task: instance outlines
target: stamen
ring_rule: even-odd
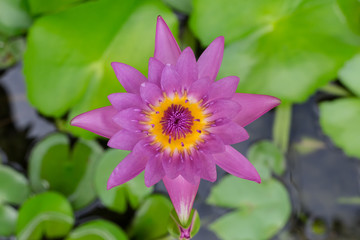
[[[192,133],[191,128],[193,124],[194,118],[188,108],[186,108],[181,105],[176,105],[172,104],[165,112],[164,110],[164,115],[161,120],[160,122],[162,125],[162,133],[169,136],[171,139],[171,137],[175,140],[182,138],[185,138],[187,134],[191,134]],[[170,140],[169,138],[169,142],[170,144]]]
[[[195,130],[199,133],[201,133],[201,130]]]

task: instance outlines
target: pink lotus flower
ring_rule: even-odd
[[[201,178],[212,182],[216,180],[216,165],[235,176],[260,183],[261,179],[255,168],[244,156],[229,145],[247,140],[249,136],[244,127],[280,103],[279,99],[271,96],[235,93],[239,82],[239,77],[231,76],[215,81],[222,60],[224,47],[224,37],[218,37],[210,44],[197,61],[191,48],[186,48],[182,52],[164,20],[159,15],[157,22],[154,57],[150,58],[149,63],[148,79],[132,67],[122,63],[113,62],[112,66],[117,77],[128,93],[115,93],[108,96],[111,105],[81,114],[73,119],[71,125],[83,128],[110,139],[108,143],[109,147],[132,151],[114,170],[108,181],[108,189],[127,182],[145,170],[145,184],[149,187],[163,179],[181,223],[185,224],[188,220]]]

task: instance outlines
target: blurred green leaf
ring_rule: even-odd
[[[96,195],[93,180],[97,163],[102,154],[102,148],[95,142],[83,140],[78,140],[70,152],[70,142],[66,135],[55,133],[44,139],[36,145],[31,153],[30,157],[29,174],[31,185],[35,192],[42,192],[48,190],[58,191],[68,197],[68,198],[76,210],[87,205],[95,199]]]
[[[147,188],[144,183],[144,173],[139,174],[138,176],[131,180],[126,183],[108,190],[107,189],[107,182],[112,172],[119,163],[127,156],[129,152],[121,150],[109,149],[103,156],[100,161],[97,167],[95,178],[95,184],[97,193],[103,205],[112,210],[117,212],[122,213],[126,211],[128,202],[134,209],[138,207],[145,197],[149,195],[153,191],[153,187]]]
[[[331,139],[335,145],[343,149],[345,153],[349,156],[360,158],[360,150],[359,146],[360,138],[360,98],[347,98],[326,102],[320,103],[320,123],[323,130]]]
[[[19,211],[18,220],[16,230],[17,240],[39,240],[44,236],[47,238],[58,238],[66,236],[70,231],[74,223],[74,218],[71,206],[65,197],[55,192],[45,192],[28,199],[21,207]]]
[[[127,236],[122,229],[115,224],[109,221],[108,221],[100,219],[84,223],[71,232],[69,236],[65,239],[68,240],[127,240],[128,238]]]
[[[255,239],[260,240],[270,239],[275,234],[284,227],[291,213],[291,206],[288,193],[285,187],[279,181],[272,179],[260,184],[238,178],[231,175],[227,175],[212,190],[207,202],[213,205],[230,208],[236,208],[236,210],[221,217],[210,225],[210,229],[214,231],[221,239],[226,240],[234,239],[241,240]]]
[[[339,73],[340,81],[355,94],[360,97],[360,54],[357,54],[357,55],[346,63],[342,69],[340,69]],[[360,14],[359,17],[360,19]]]
[[[40,18],[32,27],[28,39],[28,45],[24,60],[24,73],[26,78],[29,101],[42,113],[48,116],[60,117],[70,110],[69,119],[80,113],[99,107],[110,105],[106,96],[115,92],[125,91],[119,83],[110,65],[111,62],[123,62],[136,68],[146,74],[148,58],[153,55],[156,18],[160,13],[174,31],[177,24],[176,16],[159,0],[122,1],[103,0],[94,2],[85,3],[62,12]],[[68,127],[75,134],[89,137],[94,135],[77,127]]]
[[[317,88],[336,78],[337,72],[347,60],[351,58],[359,49],[359,37],[351,31],[339,12],[339,7],[335,0],[254,0],[250,1],[244,0],[195,0],[193,13],[190,20],[191,27],[204,46],[208,44],[219,35],[224,35],[227,46],[224,53],[224,57],[218,78],[230,75],[236,75],[242,79],[237,89],[242,92],[274,95],[284,101],[297,102],[305,101]]]
[[[14,64],[20,60],[22,60],[23,54],[25,50],[25,39],[21,37],[17,38],[5,38],[0,36],[0,70],[9,67]]]
[[[66,9],[81,2],[84,2],[84,0],[64,0],[58,1],[40,0],[28,0],[31,13],[35,15],[39,14],[48,13],[54,12]]]
[[[163,0],[163,2],[172,8],[178,11],[183,13],[190,14],[192,10],[192,0],[180,0],[182,1],[176,0]]]
[[[360,205],[360,196],[355,196],[351,197],[341,197],[337,199],[337,201],[339,204],[352,205]]]
[[[271,141],[264,140],[259,142],[258,142],[251,146],[248,153],[248,158],[251,163],[255,166],[260,175],[262,180],[267,180],[271,178],[271,171],[278,175],[282,175],[285,169],[285,159],[282,153]]]
[[[325,222],[323,221],[325,220],[319,219],[315,219],[312,221],[311,230],[315,235],[322,236],[324,236],[327,232],[327,227]]]
[[[16,219],[17,221],[18,214],[16,210],[12,207],[7,205],[2,205],[0,202],[0,238],[1,236],[5,237],[9,236],[15,233]]]
[[[135,217],[132,222],[129,232],[129,235],[135,239],[140,240],[146,240],[157,239],[164,236],[168,234],[168,224],[171,208],[172,210],[172,205],[170,201],[167,197],[160,195],[152,195],[147,198],[136,212]]]
[[[337,2],[344,14],[347,20],[349,25],[352,29],[355,32],[360,33],[360,1],[358,0],[337,0]]]
[[[325,143],[320,140],[309,137],[304,137],[300,140],[302,141],[297,142],[294,144],[294,148],[301,154],[305,154],[304,155],[312,153],[320,149],[324,149],[325,147]]]
[[[6,36],[11,36],[18,35],[25,32],[30,25],[32,21],[28,13],[27,4],[27,0],[0,0],[0,34],[4,34]]]
[[[7,203],[14,204],[18,205],[24,202],[28,197],[30,193],[30,189],[28,181],[22,174],[16,171],[10,167],[4,165],[0,165],[0,184],[0,198],[0,203]]]

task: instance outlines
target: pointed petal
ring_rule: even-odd
[[[141,113],[141,109],[135,108],[129,108],[124,110],[123,110],[112,117],[113,121],[120,126],[125,129],[131,131],[139,132],[142,130],[146,129],[147,125],[141,124],[142,121],[146,121],[145,115]]]
[[[157,21],[156,31],[155,42],[155,48],[154,57],[160,61],[164,64],[175,64],[179,56],[181,51],[175,39],[167,25],[161,16],[158,16]]]
[[[163,181],[168,192],[171,200],[178,215],[180,222],[184,225],[186,224],[190,216],[190,213],[199,187],[200,179],[197,180],[196,184],[192,184],[188,182],[181,176],[179,176],[175,179],[171,179],[165,176],[163,179]]]
[[[108,98],[111,104],[119,111],[123,110],[127,108],[135,107],[137,108],[141,108],[143,104],[142,100],[139,95],[131,93],[116,93],[109,95]]]
[[[273,108],[279,105],[282,102],[278,98],[266,95],[248,94],[240,93],[236,93],[231,99],[241,105],[241,111],[234,117],[233,121],[244,127],[258,118]]]
[[[131,151],[134,147],[144,136],[142,133],[138,133],[129,131],[124,129],[121,130],[111,137],[107,144],[109,147],[118,149],[127,150]]]
[[[161,85],[162,91],[167,92],[165,93],[169,96],[172,96],[175,92],[176,91],[180,93],[181,91],[181,83],[179,74],[176,71],[174,67],[170,65],[166,65],[162,73],[161,81]]]
[[[197,151],[196,155],[196,159],[194,161],[196,168],[197,176],[198,174],[201,178],[209,181],[212,182],[216,181],[217,175],[216,171],[216,167],[214,159],[212,155],[211,154],[207,154],[201,151]]]
[[[161,90],[156,84],[150,82],[146,82],[142,84],[140,90],[140,94],[142,99],[146,104],[150,104],[155,106],[159,104],[159,100],[162,100],[163,98],[163,94]]]
[[[192,184],[196,184],[199,178],[200,177],[196,175],[196,168],[194,162],[196,160],[192,159],[192,160],[185,156],[183,160],[184,168],[181,172],[181,174],[185,180]]]
[[[160,86],[161,76],[163,69],[165,65],[161,62],[155,58],[151,57],[149,60],[148,73],[148,81],[156,84],[159,86]]]
[[[198,60],[198,76],[199,80],[200,78],[209,77],[210,82],[215,80],[221,65],[224,49],[224,37],[221,36],[217,38],[207,47]]]
[[[151,158],[150,158],[146,166],[145,171],[145,185],[148,187],[150,187],[158,182],[165,176],[165,172],[162,165],[162,160],[160,156],[160,154],[158,154]]]
[[[228,123],[220,126],[212,127],[208,130],[209,132],[214,134],[218,136],[224,143],[225,145],[229,145],[233,144],[247,140],[249,136],[247,132],[244,128],[237,124],[232,121]]]
[[[198,101],[202,99],[205,101],[208,99],[208,92],[210,85],[210,83],[209,78],[201,78],[203,79],[196,80],[191,86],[188,93],[188,98],[194,100],[194,101]]]
[[[140,85],[144,82],[148,81],[147,80],[143,74],[141,73],[136,69],[128,65],[121,63],[116,62],[112,62],[111,65],[113,68],[117,77],[121,84],[127,92],[131,93],[135,93],[139,94],[140,89]]]
[[[204,142],[200,144],[199,149],[207,153],[217,153],[225,151],[225,146],[222,140],[217,135],[213,134],[209,134],[204,138]]]
[[[260,183],[261,179],[257,171],[253,165],[241,154],[235,149],[230,146],[226,145],[228,146],[225,146],[225,152],[221,153],[213,154],[213,156],[217,165],[229,173],[237,177],[253,181]]]
[[[140,140],[135,146],[132,152],[119,163],[113,171],[108,181],[107,186],[108,190],[114,187],[122,184],[132,179],[144,170],[147,163],[150,158],[154,156],[149,152],[145,151],[146,147],[145,147],[148,143],[144,140]]]
[[[213,114],[206,119],[210,121],[216,120],[220,118],[226,118],[231,119],[235,117],[240,111],[241,110],[241,106],[237,103],[236,102],[231,100],[220,99],[211,102],[205,105],[206,109],[206,113],[208,113]]]
[[[176,178],[184,168],[184,164],[181,163],[180,157],[178,153],[176,151],[171,157],[168,153],[164,152],[162,157],[163,161],[162,160],[164,171],[165,169],[166,176],[172,179]]]
[[[107,106],[83,113],[77,116],[72,119],[70,124],[87,130],[104,137],[109,138],[113,136],[116,132],[120,131],[121,127],[115,123],[111,118],[119,112],[112,106]]]
[[[187,47],[181,54],[177,62],[175,67],[177,72],[178,72],[181,77],[182,82],[182,86],[183,88],[188,90],[193,82],[197,79],[198,75],[197,68],[196,59],[194,54],[190,47]]]
[[[226,98],[224,99],[230,98],[234,95],[240,80],[238,77],[234,76],[230,76],[219,80],[211,84],[209,91],[209,97],[208,101],[210,101],[221,98]]]

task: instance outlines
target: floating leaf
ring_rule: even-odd
[[[180,0],[182,1],[174,0],[163,0],[163,2],[170,6],[172,8],[178,11],[183,13],[190,14],[192,10],[192,0]]]
[[[138,211],[136,211],[135,217],[132,223],[129,231],[129,235],[135,239],[141,240],[145,240],[158,239],[167,235],[168,231],[167,229],[172,205],[169,199],[161,195],[152,195],[146,199],[140,207]]]
[[[242,79],[237,89],[242,92],[265,94],[273,95],[280,98],[284,101],[297,102],[305,101],[319,87],[336,78],[337,72],[347,60],[351,58],[358,50],[360,41],[358,36],[351,31],[341,15],[341,11],[335,0],[271,0],[267,1],[259,0],[195,0],[193,13],[190,22],[193,31],[200,39],[203,45],[207,45],[215,38],[220,35],[224,35],[227,46],[224,53],[224,57],[218,78],[230,75],[236,75]]]
[[[8,203],[17,205],[22,203],[29,197],[30,191],[28,180],[20,173],[16,171],[10,167],[4,165],[0,165],[0,184],[0,198],[0,203]]]
[[[17,240],[39,240],[44,236],[47,238],[60,238],[66,236],[71,229],[74,223],[74,218],[71,206],[65,197],[55,192],[47,192],[35,196],[27,200],[20,208],[16,230]]]
[[[0,0],[0,34],[4,34],[6,36],[12,36],[24,33],[26,29],[30,26],[32,21],[28,13],[27,4],[27,0]]]
[[[39,14],[48,13],[54,12],[66,9],[78,3],[83,2],[83,0],[64,0],[58,1],[38,0],[28,0],[30,8],[31,13],[35,15]]]
[[[355,57],[348,61],[345,65],[339,72],[339,76],[342,83],[351,90],[355,94],[360,97],[360,54],[357,54]]]
[[[111,62],[125,62],[146,74],[148,58],[153,55],[156,18],[159,14],[163,16],[171,28],[175,29],[177,20],[172,12],[159,0],[122,1],[103,0],[89,2],[59,13],[42,17],[32,26],[28,39],[28,44],[24,59],[24,73],[26,78],[28,97],[31,103],[42,113],[48,116],[60,117],[70,110],[69,119],[80,113],[99,107],[110,105],[107,99],[108,94],[124,91],[119,83],[110,65]],[[92,136],[84,130],[74,127],[68,127],[75,133],[85,136]]]
[[[256,239],[262,240],[269,239],[281,229],[284,227],[291,213],[291,206],[286,188],[279,182],[273,179],[267,181],[260,184],[244,180],[228,175],[222,179],[220,183],[214,187],[207,201],[210,204],[222,207],[236,208],[236,210],[221,217],[210,225],[210,229],[214,231],[220,238],[226,240],[235,239],[239,240]]]
[[[97,193],[102,203],[107,207],[112,210],[122,213],[126,211],[128,201],[133,208],[137,208],[142,201],[147,196],[153,191],[153,187],[149,188],[146,187],[144,181],[144,173],[139,174],[138,176],[131,180],[126,183],[108,190],[107,189],[107,182],[112,172],[119,163],[127,156],[129,152],[121,150],[109,149],[104,155],[101,159],[97,167],[95,178],[95,184]]]
[[[12,207],[7,205],[2,205],[0,202],[0,239],[2,235],[3,236],[9,236],[15,233],[15,230],[16,222],[18,214],[16,210]]]
[[[346,98],[327,102],[320,103],[320,123],[324,132],[330,137],[334,144],[343,149],[347,155],[360,158],[360,150],[359,146],[360,138],[360,98]]]
[[[271,173],[272,171],[278,175],[282,175],[285,169],[285,159],[281,151],[270,141],[265,140],[256,143],[250,147],[248,154],[248,158],[254,165],[258,171],[263,181],[271,178]]]
[[[337,0],[338,5],[339,3],[340,8],[343,12],[347,20],[349,25],[352,29],[354,31],[358,33],[360,33],[360,2],[357,0]]]
[[[93,185],[93,179],[95,174],[96,164],[102,153],[102,148],[95,142],[83,140],[76,142],[71,152],[70,149],[70,142],[66,135],[55,133],[44,139],[36,145],[31,153],[30,157],[29,174],[31,185],[35,192],[42,192],[48,190],[58,191],[68,197],[75,209],[81,208],[87,205],[95,199],[95,189]]]
[[[66,239],[67,240],[128,240],[127,236],[121,228],[120,228],[115,224],[109,221],[108,221],[100,219],[98,220],[94,220],[83,224],[78,227],[73,231],[70,234]]]

